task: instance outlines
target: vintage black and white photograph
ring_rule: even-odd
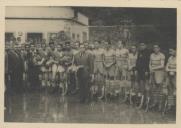
[[[4,43],[5,47],[4,56],[5,70],[4,74],[5,78],[4,93],[4,122],[29,123],[79,123],[102,124],[176,124],[176,106],[177,90],[176,81],[177,71],[176,67],[177,35],[177,8],[157,8],[123,7],[65,6],[5,6],[5,24]]]

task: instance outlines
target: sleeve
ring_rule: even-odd
[[[165,55],[163,54],[161,54],[161,60],[165,61]]]
[[[8,73],[8,55],[6,51],[5,54],[5,73]]]
[[[74,57],[73,64],[76,65],[77,65],[77,54],[75,55],[74,55],[73,59]]]
[[[126,49],[126,53],[129,58],[129,51],[130,50]]]
[[[139,54],[141,53],[138,53],[136,63],[136,70],[138,70],[139,62]]]
[[[113,49],[112,53],[114,62],[112,63],[115,64],[116,62],[116,53]]]
[[[170,59],[172,58],[169,57],[168,61],[167,61],[165,70],[168,71],[169,71],[169,68],[168,67],[170,63]]]
[[[161,54],[161,62],[164,69],[165,66],[165,55],[163,54]]]
[[[73,60],[74,62],[74,55],[72,50],[71,57],[71,65],[75,64],[74,63]]]
[[[89,66],[91,75],[93,72],[93,64],[94,66],[93,61],[93,56],[94,55],[90,54],[88,56]]]
[[[151,72],[152,68],[151,65],[152,53],[149,58],[149,69]]]
[[[103,63],[105,63],[105,51],[103,51],[102,55]]]
[[[112,51],[112,55],[115,56],[116,54],[116,53],[113,49]]]
[[[47,51],[47,59],[49,59],[51,55],[50,51],[48,49]]]
[[[130,71],[131,67],[131,63],[130,58],[130,54],[128,54],[128,68]]]
[[[150,52],[148,52],[146,53],[145,64],[145,71],[148,72],[150,71],[150,67],[149,67],[151,55]]]

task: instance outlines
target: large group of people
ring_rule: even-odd
[[[77,42],[72,43],[70,40],[62,42],[56,43],[52,41],[47,44],[43,41],[40,43],[27,43],[20,45],[13,44],[9,45],[7,44],[5,52],[5,79],[6,91],[33,91],[38,90],[50,93],[59,93],[63,96],[80,94],[80,102],[86,102],[104,100],[102,101],[116,100],[133,105],[140,109],[143,108],[147,111],[153,108],[158,108],[158,110],[164,112],[173,109],[176,103],[176,51],[175,47],[170,47],[168,51],[170,55],[167,61],[160,47],[157,43],[153,44],[153,49],[148,49],[145,43],[132,44],[129,48],[126,47],[125,42],[118,40],[116,45],[112,45],[111,42],[104,41],[86,42],[83,43]]]

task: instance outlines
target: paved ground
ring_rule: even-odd
[[[53,123],[57,122],[62,123],[109,123],[132,124],[137,124],[144,123],[148,124],[153,123],[175,123],[175,114],[171,113],[164,116],[157,112],[152,111],[147,113],[144,112],[144,110],[139,110],[134,107],[130,105],[125,104],[116,102],[108,102],[106,103],[101,101],[87,104],[83,104],[79,103],[76,96],[68,96],[64,98],[58,95],[46,94],[45,93],[33,92],[34,93],[21,94],[17,94],[10,97],[9,98],[8,106],[5,110],[5,122],[46,122]]]

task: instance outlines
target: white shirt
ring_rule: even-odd
[[[77,55],[75,54],[79,53],[79,50],[75,49],[71,50],[73,51],[73,55]]]
[[[176,73],[176,57],[170,56],[167,63],[167,69],[165,70],[170,71],[175,71]]]
[[[151,70],[153,70],[151,69],[159,66],[164,66],[165,56],[164,54],[160,52],[160,53],[157,54],[153,53],[151,54],[150,59],[150,66]]]
[[[130,69],[134,67],[136,67],[136,63],[138,55],[137,53],[133,54],[134,53],[129,53],[128,62],[129,60],[129,67]]]
[[[116,60],[118,63],[121,62],[123,66],[124,65],[128,65],[128,59],[129,53],[128,49],[122,48],[124,49],[120,49],[116,50]]]
[[[102,49],[97,49],[95,50],[94,50],[93,54],[95,58],[95,61],[102,61],[103,58],[102,57],[104,53],[104,50]]]
[[[122,57],[120,58],[128,57],[129,52],[128,49],[124,48],[122,49],[117,49],[116,52],[116,57]]]
[[[103,53],[105,61],[107,64],[113,63],[115,54],[115,51],[111,49],[107,50],[104,50],[104,55]]]

